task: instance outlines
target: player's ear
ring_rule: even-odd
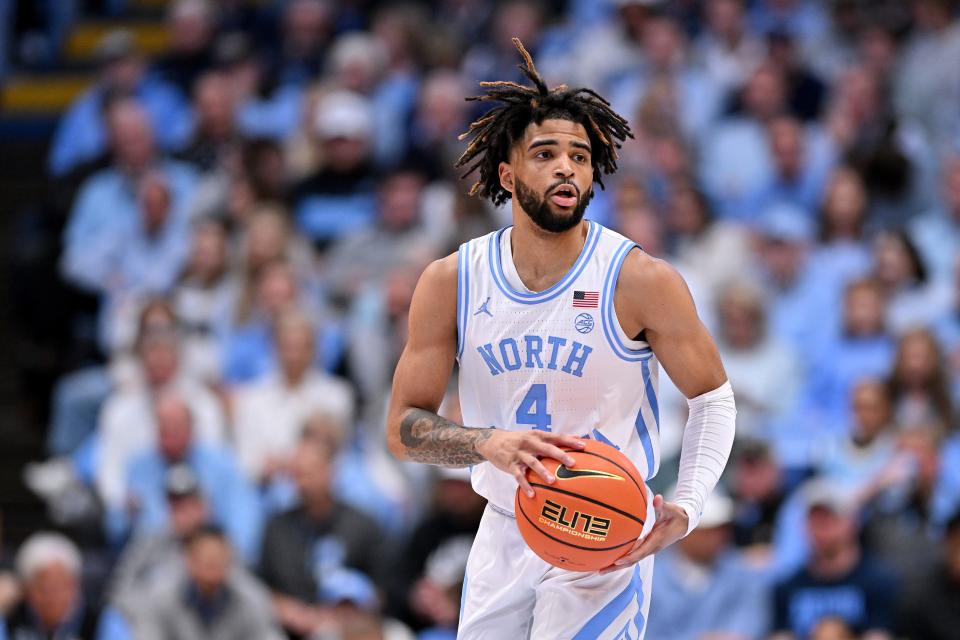
[[[512,166],[506,162],[501,162],[498,167],[499,178],[501,186],[507,191],[512,194],[514,190],[514,176]]]

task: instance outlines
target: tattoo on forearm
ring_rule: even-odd
[[[430,412],[420,409],[409,409],[400,421],[400,439],[411,459],[420,462],[442,465],[459,465],[463,466],[481,463],[485,460],[476,450],[476,446],[489,438],[492,434],[492,429],[479,429],[463,427]]]

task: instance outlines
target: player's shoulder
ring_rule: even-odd
[[[455,293],[456,289],[458,276],[458,256],[459,250],[446,256],[432,261],[424,270],[420,278],[420,286],[425,286],[431,288],[444,289],[448,289],[452,288]]]
[[[682,277],[675,267],[666,261],[651,255],[640,248],[635,246],[625,257],[619,276],[617,286],[626,290],[650,292],[659,291],[667,291],[677,288],[685,290],[686,286]]]

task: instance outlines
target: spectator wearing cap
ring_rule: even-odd
[[[858,507],[850,494],[827,480],[818,478],[803,486],[802,493],[806,507],[806,526],[810,544],[810,557],[804,566],[792,576],[776,585],[774,596],[773,639],[806,639],[824,620],[836,618],[857,633],[873,640],[884,640],[892,637],[897,587],[895,577],[886,567],[875,560],[862,548],[859,538]]]
[[[376,216],[375,189],[375,176],[372,157],[373,115],[369,101],[358,94],[346,91],[334,91],[322,97],[317,106],[313,123],[318,154],[321,158],[320,168],[293,187],[294,216],[298,227],[319,248],[324,249],[332,242],[371,224]]]
[[[175,392],[166,392],[156,398],[153,409],[156,428],[156,446],[143,451],[132,459],[126,468],[125,498],[127,510],[109,514],[116,528],[121,528],[127,515],[134,531],[148,533],[161,530],[170,518],[166,487],[167,472],[176,465],[186,465],[195,473],[204,494],[216,497],[211,503],[211,520],[224,528],[241,557],[249,564],[256,559],[262,526],[260,504],[253,487],[241,471],[233,450],[225,446],[194,440],[193,416],[189,405]]]
[[[41,532],[30,536],[19,549],[15,561],[17,573],[23,585],[24,593],[23,602],[4,620],[0,620],[0,635],[11,640],[41,638],[90,638],[101,637],[98,633],[99,612],[91,603],[84,600],[81,590],[82,559],[78,548],[67,538],[57,533]]]
[[[165,492],[169,516],[167,522],[154,533],[137,533],[125,548],[113,572],[109,592],[109,600],[129,617],[135,613],[143,592],[173,580],[182,567],[183,557],[183,542],[210,521],[209,504],[201,489],[196,473],[186,464],[175,464],[167,470],[165,480]]]
[[[938,550],[940,557],[936,566],[916,584],[908,589],[900,603],[898,619],[898,630],[901,635],[912,640],[951,640],[960,626],[960,609],[955,605],[960,599],[960,510],[946,524],[945,537]]]
[[[57,177],[64,176],[84,163],[92,163],[106,153],[112,141],[116,146],[116,133],[111,132],[106,111],[111,101],[117,96],[133,96],[143,107],[161,149],[172,149],[183,143],[189,131],[190,119],[189,106],[173,87],[158,78],[148,76],[143,56],[136,51],[132,35],[125,31],[114,31],[105,36],[97,48],[96,56],[99,64],[98,78],[95,84],[75,99],[59,122],[53,140],[48,161],[48,172]]]
[[[144,598],[135,622],[136,638],[146,640],[279,640],[283,637],[273,621],[268,592],[252,576],[236,569],[232,557],[233,552],[228,538],[220,528],[204,526],[188,535],[184,542],[185,572],[179,579],[159,585]]]
[[[732,640],[759,640],[768,628],[769,586],[759,571],[750,568],[742,555],[733,549],[731,525],[734,513],[734,502],[722,492],[715,491],[705,503],[701,522],[697,528],[673,547],[659,554],[653,576],[653,586],[659,596],[651,600],[648,621],[648,632],[652,638],[669,638],[679,640],[699,640],[706,637],[718,636]]]
[[[326,413],[345,430],[353,425],[354,393],[345,381],[318,370],[315,365],[316,329],[312,321],[304,314],[292,309],[280,314],[273,327],[278,365],[276,371],[249,385],[238,388],[234,395],[234,442],[240,463],[247,475],[256,483],[267,483],[286,463],[295,450],[301,430],[309,417],[316,413]]]
[[[260,559],[260,576],[272,591],[275,615],[292,637],[304,639],[330,621],[331,607],[337,603],[337,589],[344,581],[357,582],[356,578],[366,576],[367,581],[380,573],[380,555],[384,550],[384,540],[375,522],[338,500],[333,493],[333,473],[334,449],[326,439],[312,438],[308,436],[300,440],[291,465],[300,503],[294,508],[272,517],[266,527]]]
[[[726,371],[739,399],[738,428],[740,434],[763,438],[771,437],[775,427],[794,407],[798,397],[801,374],[800,363],[793,349],[780,338],[768,330],[764,300],[759,289],[747,283],[729,285],[719,296],[717,306],[718,328],[718,347],[722,355]]]
[[[408,145],[408,131],[410,118],[420,89],[420,83],[414,59],[416,42],[423,24],[429,20],[429,14],[413,5],[404,5],[396,7],[385,6],[375,14],[369,33],[351,32],[338,37],[330,48],[328,77],[331,85],[363,95],[370,101],[373,122],[377,134],[371,141],[373,155],[378,166],[390,166],[402,162],[404,152]]]

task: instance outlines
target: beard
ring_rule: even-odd
[[[526,213],[533,223],[545,231],[555,233],[562,233],[575,227],[582,221],[586,208],[592,197],[593,193],[591,188],[586,194],[581,194],[577,189],[578,199],[577,204],[569,215],[555,213],[551,209],[547,194],[562,184],[567,184],[573,186],[571,182],[563,181],[551,185],[541,197],[515,176],[515,196],[522,210]]]

